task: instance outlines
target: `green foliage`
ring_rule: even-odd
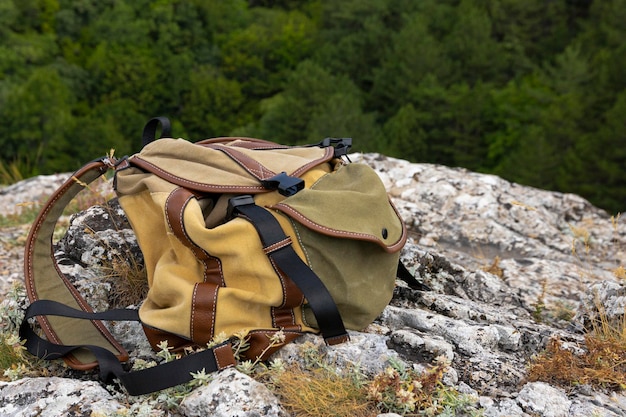
[[[137,151],[142,124],[151,116],[166,115],[174,121],[177,135],[197,140],[213,136],[243,134],[290,143],[317,142],[327,136],[353,136],[357,150],[382,152],[412,160],[462,166],[535,186],[579,193],[611,211],[622,211],[626,190],[617,168],[623,162],[619,115],[626,86],[623,70],[626,66],[626,0],[587,1],[499,0],[309,0],[208,2],[199,0],[0,0],[0,145],[2,166],[19,166],[22,175],[71,170],[115,147],[118,155]]]

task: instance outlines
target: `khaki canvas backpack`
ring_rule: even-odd
[[[244,353],[250,359],[265,359],[279,347],[270,346],[271,335],[281,330],[287,343],[306,332],[321,333],[329,346],[349,340],[346,329],[361,330],[373,321],[390,301],[398,272],[414,287],[421,288],[399,262],[399,253],[407,238],[407,231],[376,173],[366,165],[348,162],[351,139],[327,139],[314,146],[284,146],[263,140],[246,138],[219,138],[196,142],[169,138],[169,121],[163,117],[150,120],[143,131],[144,147],[137,155],[121,158],[105,157],[85,165],[55,193],[41,211],[30,232],[25,253],[26,288],[31,303],[20,331],[30,353],[50,359],[63,358],[73,368],[86,370],[99,366],[102,380],[119,379],[134,396],[190,381],[192,372],[218,370],[236,363],[230,344],[226,342],[147,370],[126,372],[121,364],[129,355],[103,324],[101,320],[139,320],[154,349],[164,340],[178,352],[190,347],[205,347],[216,335],[244,332],[251,348]],[[111,169],[115,170],[114,189],[136,235],[148,273],[149,292],[138,311],[130,309],[94,312],[57,266],[52,239],[55,225],[68,203],[82,188]],[[36,316],[46,338],[40,337],[27,321]],[[154,140],[159,124],[162,128],[162,138]]]

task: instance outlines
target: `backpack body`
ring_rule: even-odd
[[[251,348],[246,353],[253,358],[266,349],[271,333],[282,330],[288,341],[305,332],[318,332],[317,321],[302,292],[290,277],[273,263],[253,223],[244,217],[229,218],[228,205],[232,198],[247,196],[275,218],[296,253],[317,275],[331,294],[347,329],[361,330],[374,320],[391,299],[401,247],[406,239],[406,231],[375,172],[365,165],[345,163],[343,159],[334,157],[333,147],[286,147],[263,141],[237,138],[226,138],[193,144],[181,139],[162,139],[152,142],[116,170],[116,192],[135,232],[146,263],[150,290],[138,313],[153,346],[164,340],[177,349],[192,345],[204,346],[217,335],[249,334]],[[288,197],[262,183],[275,177],[279,173],[303,180],[303,188]]]

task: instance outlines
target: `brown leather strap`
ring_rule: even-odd
[[[224,280],[220,260],[212,256],[190,238],[185,229],[184,218],[184,212],[189,202],[196,198],[195,194],[184,188],[178,188],[170,193],[165,205],[166,219],[171,230],[181,243],[190,249],[198,260],[204,265],[203,282],[195,285],[191,304],[190,337],[196,343],[200,345],[206,345],[214,336],[217,295],[219,287],[224,287]]]
[[[115,161],[108,158],[103,158],[87,164],[79,170],[54,193],[43,207],[33,224],[29,233],[25,248],[24,265],[27,294],[31,302],[44,299],[56,301],[80,310],[91,312],[92,309],[60,270],[54,255],[54,249],[52,239],[56,224],[64,210],[74,197],[89,184],[101,176],[114,165]],[[39,316],[37,318],[48,340],[58,344],[71,345],[83,345],[88,344],[102,347],[112,352],[122,361],[128,360],[128,354],[100,321],[77,320],[65,317]],[[79,351],[65,358],[68,365],[76,369],[90,369],[96,366],[95,356],[87,351]]]
[[[236,149],[236,146],[226,146],[220,143],[208,143],[203,145],[223,152],[236,162],[243,168],[260,181],[264,181],[276,176],[276,173],[264,166],[259,162]],[[297,177],[323,162],[330,160],[334,155],[334,148],[330,147],[324,148],[324,154],[321,158],[315,159],[297,169],[297,170],[289,174],[289,175]],[[275,149],[275,147],[267,149]],[[252,148],[256,149],[260,148]]]
[[[172,231],[181,243],[190,249],[198,260],[204,264],[204,282],[209,282],[219,286],[224,286],[224,280],[220,260],[212,256],[190,238],[185,229],[183,218],[185,209],[191,200],[197,196],[187,189],[180,187],[171,192],[166,201],[165,207],[166,219]]]
[[[206,345],[214,336],[215,328],[215,321],[218,291],[220,287],[212,283],[197,283],[194,288],[191,307],[190,334],[191,339],[196,343],[202,346]]]
[[[241,152],[233,147],[225,146],[221,144],[212,144],[206,146],[220,151],[227,155],[253,176],[260,181],[266,180],[276,176],[276,173],[272,171],[253,158]]]

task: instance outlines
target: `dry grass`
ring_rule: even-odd
[[[577,385],[586,384],[598,388],[604,388],[614,390],[626,390],[626,340],[622,337],[588,334],[585,338],[584,352],[579,354],[565,348],[562,341],[556,338],[550,341],[545,351],[536,357],[529,368],[529,381],[542,381],[565,387],[572,387]]]
[[[626,310],[615,319],[609,318],[601,301],[596,298],[594,311],[588,313],[590,322],[585,330],[584,344],[575,350],[567,346],[562,340],[555,338],[549,341],[545,351],[536,356],[529,365],[528,376],[530,381],[542,381],[565,387],[570,387],[583,384],[589,385],[593,387],[614,390],[626,390]],[[572,247],[573,254],[577,255],[576,242],[583,242],[585,254],[591,250],[589,234],[578,229],[572,230],[574,236]],[[626,275],[623,265],[613,270],[613,275],[618,279],[624,279]],[[612,218],[613,228],[616,233],[619,216]]]
[[[501,260],[499,256],[496,256],[493,260],[491,264],[483,267],[481,269],[486,272],[490,273],[497,276],[502,279],[504,278],[504,271],[502,267],[500,266],[500,262]]]
[[[351,416],[358,417],[376,416],[378,414],[372,403],[367,400],[367,392],[364,385],[348,375],[341,375],[324,368],[320,368],[312,370],[305,370],[294,364],[277,376],[274,382],[275,388],[280,398],[282,405],[297,417]]]
[[[480,415],[480,411],[475,407],[477,399],[460,393],[443,383],[443,377],[450,364],[444,357],[437,358],[434,363],[422,371],[418,371],[396,360],[389,360],[389,366],[382,372],[372,377],[365,376],[356,366],[336,366],[304,343],[302,349],[305,365],[292,364],[281,369],[271,368],[261,374],[263,382],[268,383],[283,405],[295,417],[360,417],[375,416],[381,413],[395,413],[405,416],[430,415]]]
[[[140,264],[130,253],[127,258],[120,256],[113,259],[110,264],[99,267],[99,272],[106,282],[110,283],[111,287],[109,294],[109,300],[111,307],[120,308],[125,308],[131,305],[139,305],[146,297],[149,289],[148,285],[147,272],[144,265]]]

